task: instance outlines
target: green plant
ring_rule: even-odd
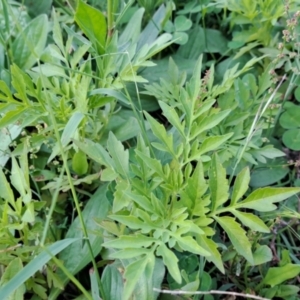
[[[260,232],[269,232],[269,229],[257,215],[243,210],[270,211],[276,208],[275,203],[283,200],[298,192],[299,188],[275,188],[269,187],[256,190],[249,194],[248,189],[250,178],[249,168],[245,168],[237,175],[233,189],[229,191],[229,182],[218,154],[233,134],[232,131],[222,135],[213,135],[211,129],[228,117],[230,110],[223,110],[213,107],[214,100],[206,99],[202,102],[199,94],[205,86],[214,90],[208,81],[200,80],[201,59],[195,69],[193,77],[187,82],[185,88],[179,85],[173,92],[180,96],[172,98],[175,103],[159,101],[160,106],[171,127],[167,130],[145,111],[146,118],[151,130],[147,137],[139,137],[134,153],[129,153],[112,133],[108,136],[107,151],[100,145],[88,140],[83,142],[75,141],[76,145],[91,158],[105,167],[101,175],[101,181],[114,181],[110,185],[110,189],[113,194],[112,214],[108,216],[109,220],[101,222],[101,226],[106,230],[104,247],[119,251],[111,251],[107,258],[121,259],[125,270],[124,277],[126,281],[124,286],[123,299],[130,299],[140,276],[145,272],[151,279],[156,257],[161,257],[170,275],[178,283],[182,283],[182,277],[174,251],[194,253],[214,263],[220,271],[224,272],[223,262],[217,244],[213,239],[216,225],[221,227],[227,234],[236,252],[247,260],[251,265],[255,264],[251,247],[257,247],[256,243],[252,244],[241,224],[252,230]],[[171,64],[174,84],[179,80],[175,65]],[[130,263],[123,263],[128,259],[135,259]],[[225,79],[230,82],[233,78],[229,76]],[[146,299],[155,298],[154,293]],[[177,109],[183,113],[178,115]],[[146,141],[150,138],[150,144]]]
[[[299,226],[298,200],[299,184],[298,174],[297,139],[286,138],[290,130],[299,130],[296,115],[298,104],[298,2],[258,1],[148,1],[42,0],[37,2],[2,0],[0,4],[0,225],[0,295],[5,298],[60,299],[171,299],[186,298],[211,300],[223,293],[232,297],[297,299],[297,293]],[[282,40],[279,34],[287,21]],[[281,151],[281,141],[289,148]]]
[[[33,201],[32,194],[20,195],[26,198],[24,204],[19,199],[17,212],[19,218],[38,227],[35,232],[36,243],[35,248],[39,251],[38,243],[43,246],[61,238],[61,234],[87,240],[84,248],[80,240],[73,247],[77,249],[76,256],[70,257],[68,252],[61,254],[68,269],[62,268],[63,272],[55,275],[49,268],[47,282],[41,273],[34,279],[26,277],[26,287],[29,292],[37,293],[44,299],[49,288],[53,287],[51,296],[54,300],[61,292],[61,286],[71,279],[86,296],[87,291],[75,281],[73,276],[92,260],[94,263],[93,290],[101,289],[101,282],[97,277],[98,273],[94,258],[101,250],[101,239],[87,232],[88,221],[100,216],[95,209],[95,202],[92,197],[85,206],[85,210],[81,212],[79,201],[95,189],[95,185],[86,190],[77,189],[82,196],[78,196],[75,190],[78,185],[89,184],[99,178],[98,169],[93,169],[82,152],[70,141],[74,137],[88,137],[105,143],[109,131],[114,131],[120,140],[126,140],[139,134],[135,113],[128,109],[131,105],[120,91],[127,81],[145,81],[135,73],[141,66],[153,65],[147,60],[170,43],[171,36],[165,33],[158,38],[159,31],[149,37],[146,34],[158,25],[151,22],[145,30],[141,32],[141,25],[144,9],[135,9],[135,21],[139,20],[140,24],[132,30],[133,26],[130,22],[119,39],[116,31],[110,38],[105,29],[106,20],[101,12],[80,1],[75,14],[76,21],[89,40],[65,25],[59,25],[60,16],[53,9],[51,17],[53,21],[53,42],[45,46],[48,22],[45,15],[38,16],[26,27],[14,41],[17,50],[11,60],[16,61],[10,67],[11,82],[7,76],[0,83],[1,87],[0,98],[1,113],[0,128],[10,134],[8,141],[1,145],[2,165],[9,165],[8,158],[12,159],[14,169],[16,164],[14,157],[22,156],[31,159],[21,166],[27,175],[27,185],[26,190],[31,191],[32,185],[40,200],[47,201]],[[68,198],[72,195],[78,216],[67,233],[59,218],[67,205],[64,194],[69,191]],[[47,222],[36,222],[35,218],[37,207],[44,205],[40,217],[47,215]],[[31,240],[19,228],[20,241],[31,250]],[[5,221],[11,200],[6,194],[2,202],[6,204],[3,210],[3,217]],[[1,284],[5,284],[14,265],[10,266],[6,262],[4,271],[5,276]],[[165,9],[163,5],[154,17],[159,24],[164,17]],[[22,268],[22,264],[34,258],[29,256],[17,261],[19,272]],[[22,187],[18,182],[14,182],[13,187],[17,192]],[[3,173],[1,185],[8,185]],[[3,289],[12,292],[13,283]],[[21,286],[20,277],[16,277],[14,282]],[[4,239],[3,247],[12,248]],[[74,258],[81,256],[79,263],[74,263]],[[75,182],[71,176],[82,176]],[[39,35],[34,31],[40,23]],[[11,244],[17,242],[12,233]],[[9,220],[15,227],[18,220]],[[58,226],[50,226],[51,222],[58,222]],[[112,24],[108,24],[107,31],[112,30]],[[23,44],[23,52],[20,52],[21,40]],[[96,62],[97,69],[91,63]],[[51,239],[46,238],[51,232]],[[77,231],[80,223],[81,231]],[[69,34],[65,40],[65,33]],[[24,144],[27,148],[23,152]],[[99,17],[102,23],[98,23]],[[10,225],[4,224],[5,228]]]

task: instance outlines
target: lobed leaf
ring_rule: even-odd
[[[170,250],[163,244],[159,245],[161,246],[158,246],[156,253],[158,256],[162,256],[163,260],[164,263],[168,270],[170,274],[176,282],[180,284],[182,281],[181,275],[180,272],[178,265],[178,259],[174,253]]]
[[[211,167],[209,173],[209,186],[211,194],[211,199],[212,207],[211,211],[213,212],[227,201],[229,196],[229,186],[228,182],[226,178],[226,171],[223,167],[218,158],[217,154],[214,154],[213,159],[212,157]]]
[[[218,113],[207,116],[203,118],[197,123],[196,122],[192,128],[190,140],[192,140],[198,136],[202,133],[214,127],[219,124],[222,120],[228,116],[231,111],[232,110],[225,110]]]
[[[137,248],[146,247],[146,248],[150,246],[157,241],[156,239],[140,234],[135,234],[137,235],[124,236],[126,235],[121,236],[116,239],[108,241],[104,243],[103,242],[103,247],[110,248],[124,249],[127,248]]]
[[[181,123],[180,119],[177,114],[177,113],[174,108],[161,101],[159,101],[159,104],[163,112],[163,113],[169,122],[177,129],[181,136],[185,139],[186,137],[184,130],[184,125],[182,124]]]
[[[167,152],[171,154],[173,157],[177,157],[176,156],[174,149],[173,141],[173,137],[171,134],[167,134],[165,127],[157,121],[146,112],[144,112],[147,119],[151,127],[153,133],[159,140],[163,146],[163,148],[162,150]]]
[[[228,133],[228,134],[217,136],[211,136],[206,138],[201,145],[198,151],[197,150],[197,155],[199,155],[199,157],[204,154],[210,151],[212,151],[220,148],[220,146],[226,142],[233,134],[234,133]]]
[[[111,167],[111,168],[115,169],[115,164],[111,157],[109,155],[107,151],[99,144],[95,143],[91,140],[85,139],[83,143],[77,140],[73,140],[74,143],[79,149],[85,153],[91,158],[98,163],[107,167]]]
[[[253,257],[251,249],[251,244],[248,238],[247,239],[246,233],[242,228],[240,224],[236,222],[234,218],[225,216],[224,217],[220,217],[214,216],[215,220],[217,221],[227,234],[234,247],[239,254],[246,258],[246,259],[252,266],[254,263]]]
[[[107,143],[107,147],[110,154],[114,162],[116,171],[125,178],[128,178],[129,174],[129,154],[128,150],[124,150],[124,147],[122,143],[116,139],[116,138],[112,132],[111,133],[110,131],[109,136]]]
[[[270,231],[269,229],[261,219],[255,215],[251,213],[242,212],[232,209],[234,210],[230,210],[240,221],[242,224],[250,228],[251,230],[260,232],[269,233]]]
[[[295,194],[300,192],[300,188],[293,187],[281,188],[267,187],[258,189],[253,192],[243,201],[236,204],[234,208],[245,208],[254,209],[262,212],[271,211],[276,209],[276,207],[273,203],[279,202],[288,198]]]
[[[211,239],[208,238],[204,235],[197,235],[196,237],[198,244],[210,253],[210,256],[207,256],[206,258],[209,262],[213,262],[218,269],[224,274],[225,271],[221,255],[217,248],[218,248],[217,244]]]
[[[250,177],[250,172],[248,167],[246,167],[238,174],[235,181],[231,198],[231,201],[230,206],[234,206],[243,195],[245,194],[249,187]]]

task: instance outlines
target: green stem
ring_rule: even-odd
[[[88,248],[90,255],[93,267],[95,271],[101,295],[103,300],[106,299],[102,283],[99,274],[92,247],[88,236],[87,229],[85,225],[79,202],[70,171],[67,160],[67,155],[65,151],[61,142],[61,139],[59,131],[53,110],[49,100],[50,100],[48,95],[49,94],[45,93],[46,100],[48,103],[48,109],[50,117],[51,122],[53,125],[55,135],[60,151],[64,166],[66,172],[72,195],[78,215],[79,220],[82,228],[84,237],[87,243]],[[40,68],[40,72],[42,75],[42,71]],[[43,82],[43,77],[41,77],[41,78]]]
[[[114,20],[113,15],[114,17],[113,5],[113,1],[115,0],[107,0],[107,42],[108,44],[111,40],[113,34],[114,24]]]
[[[58,259],[49,252],[46,247],[43,247],[44,250],[48,252],[49,256],[50,254],[52,258],[55,263],[75,285],[83,294],[87,300],[93,300],[93,298],[90,294],[82,285],[68,270],[60,261],[59,259]]]
[[[59,186],[60,188],[62,181],[64,168],[63,170],[62,168],[61,172],[57,185],[57,187],[54,194],[52,198],[50,209],[46,217],[45,228],[44,226],[43,235],[40,243],[42,247],[44,246],[48,230],[50,226],[50,221],[55,208],[58,197],[59,191]]]

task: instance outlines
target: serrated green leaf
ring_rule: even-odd
[[[27,186],[23,171],[21,169],[19,166],[15,157],[12,157],[12,168],[10,178],[12,184],[15,189],[19,192],[22,197],[25,197],[26,193],[27,189],[28,191],[28,186]]]
[[[178,244],[183,250],[200,255],[205,256],[210,256],[211,254],[197,243],[195,239],[194,239],[190,236],[185,236],[181,237],[174,235],[174,237],[176,240]]]
[[[146,112],[144,112],[145,115],[151,127],[153,133],[159,140],[166,149],[166,151],[172,155],[174,157],[176,157],[174,149],[173,141],[173,137],[171,134],[167,134],[166,130],[164,126],[158,122]]]
[[[14,124],[19,122],[26,114],[29,114],[33,112],[34,111],[30,108],[23,108],[22,106],[18,106],[18,108],[14,110],[7,112],[0,120],[0,129],[2,129],[4,127],[10,126]]]
[[[170,250],[163,244],[159,245],[156,252],[157,255],[162,257],[163,259],[163,261],[168,270],[170,274],[176,282],[180,284],[182,281],[181,275],[180,272],[178,265],[178,260],[175,254]]]
[[[193,70],[193,75],[187,86],[188,93],[194,103],[197,101],[202,82],[201,77],[202,65],[203,55],[201,54],[202,55],[197,55],[197,60],[195,66]]]
[[[194,113],[196,113],[193,120],[194,120],[200,116],[201,115],[208,111],[215,103],[216,101],[215,99],[211,99],[207,101],[206,100],[203,104],[202,102],[201,105],[198,110]]]
[[[128,192],[125,192],[126,196],[127,196],[131,199],[138,205],[145,210],[152,213],[155,213],[154,209],[150,200],[146,197],[141,195]]]
[[[300,265],[293,264],[289,263],[282,267],[277,267],[269,268],[267,273],[263,280],[263,283],[272,287],[273,287],[280,284],[289,279],[295,278],[300,272]]]
[[[125,178],[128,178],[129,174],[129,154],[128,150],[125,150],[123,144],[119,141],[116,138],[112,132],[110,132],[109,137],[107,143],[107,147],[110,154],[115,164],[116,171]]]
[[[231,201],[230,206],[234,206],[243,195],[245,194],[249,187],[250,177],[250,172],[248,167],[246,167],[238,174],[235,181],[231,198]]]
[[[135,150],[136,153],[144,162],[150,169],[155,171],[160,177],[166,179],[166,177],[163,171],[162,166],[159,160],[153,159],[151,157],[147,156],[141,152],[137,150]]]
[[[139,248],[126,248],[126,249],[115,252],[110,255],[111,258],[120,259],[125,259],[136,258],[142,255],[145,255],[153,251],[151,249]]]
[[[240,224],[236,222],[234,218],[225,216],[223,217],[218,217],[214,216],[215,219],[227,234],[235,249],[239,254],[246,258],[246,259],[252,266],[254,263],[253,257],[251,249],[251,244],[249,240],[246,235],[246,233],[242,228]]]
[[[31,80],[26,73],[19,68],[16,64],[11,65],[12,84],[16,90],[16,92],[14,95],[15,97],[19,99],[25,104],[28,106],[29,102],[28,96],[26,91],[28,87],[27,82],[28,84],[28,79],[31,83]]]
[[[89,156],[91,158],[95,161],[102,165],[105,165],[106,167],[110,167],[115,170],[115,164],[111,157],[109,155],[107,151],[99,144],[92,142],[91,140],[85,139],[84,142],[76,141],[78,140],[73,140],[76,146]]]
[[[22,216],[21,220],[24,222],[29,223],[33,223],[35,221],[34,204],[33,202],[26,204],[26,209],[23,215]]]
[[[190,140],[192,140],[198,136],[205,131],[214,127],[219,124],[222,120],[228,116],[231,111],[232,110],[225,110],[218,113],[207,116],[202,119],[197,123],[199,124],[195,124],[192,128]]]
[[[210,203],[205,203],[202,198],[207,190],[208,186],[204,178],[203,166],[200,160],[199,161],[191,177],[187,178],[187,184],[185,188],[181,193],[181,200],[186,207],[190,210],[193,215],[199,216],[199,214],[205,216],[205,207]]]
[[[163,112],[163,113],[169,122],[177,129],[181,136],[185,139],[186,137],[184,130],[184,126],[182,125],[177,113],[174,108],[161,101],[159,101],[159,104]]]
[[[142,232],[148,232],[152,230],[154,228],[150,226],[149,225],[138,218],[134,216],[113,215],[109,215],[108,217],[118,222],[127,226],[132,229],[140,229],[144,231]]]
[[[15,201],[13,192],[10,185],[7,180],[5,174],[4,175],[1,165],[0,168],[0,184],[1,198],[7,201],[14,207],[15,207]]]
[[[226,178],[226,171],[223,167],[218,158],[217,154],[214,154],[211,164],[211,167],[209,173],[209,186],[211,194],[211,199],[212,207],[211,211],[213,212],[227,201],[229,196],[229,186],[228,182]]]
[[[209,252],[211,255],[206,257],[206,258],[209,262],[213,262],[218,269],[224,274],[225,271],[221,255],[217,248],[218,248],[217,244],[212,240],[208,238],[204,235],[197,235],[196,238],[199,245]]]
[[[106,181],[110,182],[115,180],[118,176],[118,174],[111,168],[107,168],[103,170],[101,174],[101,181]]]
[[[114,214],[115,213],[119,211],[130,204],[130,199],[126,196],[126,192],[131,189],[130,188],[129,182],[126,180],[120,179],[115,189],[114,195],[113,208],[112,210]]]
[[[300,192],[300,188],[281,188],[267,187],[258,189],[253,192],[243,201],[236,204],[234,208],[245,208],[254,209],[262,212],[271,211],[276,209],[276,207],[273,203],[279,202],[288,198],[295,194]]]
[[[118,91],[112,89],[106,88],[98,88],[100,89],[95,89],[88,93],[88,97],[90,97],[94,95],[106,95],[111,96],[115,98],[125,105],[130,106],[130,103],[127,97],[122,93]]]
[[[224,135],[218,136],[214,136],[208,137],[204,140],[199,149],[197,152],[197,153],[199,156],[213,150],[220,148],[221,145],[225,143],[233,134],[234,133],[229,133]]]
[[[100,54],[103,54],[105,49],[106,36],[107,28],[106,19],[102,12],[80,0],[77,7],[75,14],[75,20],[81,29],[94,45]]]
[[[135,261],[127,266],[125,270],[124,277],[126,279],[123,292],[123,297],[121,298],[125,300],[130,299],[130,298],[137,283],[140,278],[145,270],[146,267],[148,262],[146,258],[145,257]]]
[[[119,249],[132,248],[136,248],[147,247],[151,246],[154,242],[157,242],[157,240],[153,238],[140,234],[136,234],[138,235],[125,236],[121,236],[118,238],[104,243],[103,246],[107,248],[115,248]]]
[[[234,209],[230,210],[240,221],[242,224],[250,228],[251,230],[260,232],[269,233],[270,231],[269,229],[261,219],[255,215],[251,213],[247,213],[238,211]]]

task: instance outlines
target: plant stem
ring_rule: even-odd
[[[113,9],[113,1],[115,0],[107,0],[107,42],[108,44],[111,40],[113,32],[114,25],[113,22],[114,22],[113,17],[114,14]]]
[[[71,174],[68,165],[66,152],[64,151],[60,136],[59,131],[57,124],[52,107],[50,103],[48,94],[45,92],[46,99],[48,103],[48,109],[50,117],[51,122],[53,125],[55,135],[60,151],[64,166],[70,186],[71,191],[74,201],[78,216],[83,232],[84,237],[87,243],[88,248],[93,266],[95,271],[102,299],[105,300],[105,295],[103,287],[97,267],[91,244],[88,236],[87,229],[85,225],[79,202],[75,188],[73,183]],[[42,75],[42,71],[40,68],[40,72]],[[43,77],[42,78],[43,81]]]

